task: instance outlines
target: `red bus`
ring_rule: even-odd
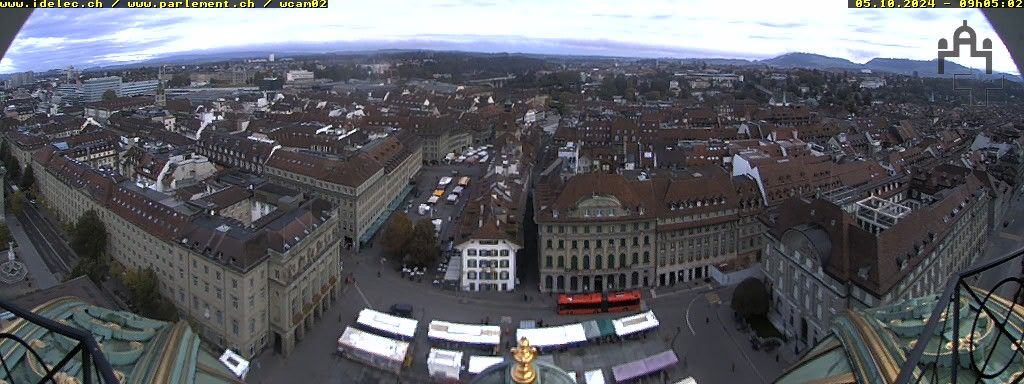
[[[607,306],[607,312],[633,312],[641,310],[641,292],[636,290],[630,291],[613,293],[609,293],[606,300]]]
[[[558,314],[563,315],[592,314],[602,312],[604,303],[602,294],[598,293],[593,293],[589,294],[582,294],[574,295],[560,294],[558,300]]]

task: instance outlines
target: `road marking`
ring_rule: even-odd
[[[701,296],[695,296],[691,299],[687,305],[687,308],[685,314],[685,318],[686,322],[689,332],[693,335],[695,335],[695,333],[690,320],[690,308],[691,310],[693,303]]]
[[[352,284],[355,288],[357,292],[361,297],[365,303],[366,307],[372,310],[372,306],[362,291],[359,287],[357,282],[353,282]]]
[[[1001,232],[1000,231],[999,236],[1007,239],[1017,241],[1019,242],[1024,240],[1021,236],[1012,234],[1007,232]]]
[[[708,287],[705,285],[700,285],[696,286],[672,291],[656,295],[653,295],[653,291],[651,300],[658,299],[677,295],[691,292],[692,291],[705,289]]]

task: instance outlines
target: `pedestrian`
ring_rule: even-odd
[[[775,357],[776,362],[779,362],[779,356],[777,353]]]
[[[731,367],[732,372],[735,372],[735,363],[733,361],[732,365],[732,369]]]
[[[706,324],[709,323],[710,319],[709,321],[709,317],[706,317]]]

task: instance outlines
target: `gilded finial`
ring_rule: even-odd
[[[520,384],[531,384],[535,382],[537,375],[532,363],[538,353],[536,347],[531,347],[528,339],[524,337],[519,340],[519,345],[511,350],[513,357],[516,363],[512,371],[512,378],[515,383]]]

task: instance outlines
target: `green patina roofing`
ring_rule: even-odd
[[[936,295],[908,300],[888,306],[847,313],[834,321],[831,335],[810,351],[804,359],[796,364],[778,379],[777,383],[799,383],[835,377],[852,371],[858,383],[885,383],[893,378],[893,369],[886,370],[885,366],[895,367],[897,373],[914,349],[937,302]],[[1019,305],[1011,312],[1008,300],[996,297],[987,302],[982,313],[977,315],[982,308],[965,291],[959,299],[961,310],[957,313],[961,351],[953,354],[951,342],[954,328],[953,316],[946,316],[931,338],[915,374],[924,383],[943,383],[951,381],[952,365],[959,361],[958,382],[1008,382],[1024,371],[1024,355],[1015,355],[1010,336],[997,337],[999,332],[992,318],[1008,318],[1006,328],[1013,340],[1022,340],[1024,325],[1024,313]],[[1008,364],[1008,368],[993,379],[981,379],[970,367],[972,353],[977,361],[984,361],[989,351],[994,351],[988,372],[994,373]],[[974,331],[974,350],[970,349],[967,335]],[[952,314],[954,310],[952,301],[944,314]],[[987,293],[976,291],[982,298]]]
[[[144,318],[128,312],[111,310],[91,305],[75,297],[62,297],[40,305],[32,311],[43,316],[87,331],[94,336],[114,370],[125,376],[124,383],[228,383],[236,382],[227,369],[212,356],[201,349],[199,339],[185,322],[171,323]],[[78,342],[18,318],[3,331],[14,334],[31,345],[48,366],[56,365]],[[0,378],[12,383],[37,382],[42,376],[45,368],[32,357],[26,357],[28,352],[21,344],[9,339],[2,339],[0,343],[0,351],[11,366],[11,376]],[[81,362],[74,358],[62,370],[65,374],[81,379]],[[197,375],[197,361],[202,361],[204,372]]]

